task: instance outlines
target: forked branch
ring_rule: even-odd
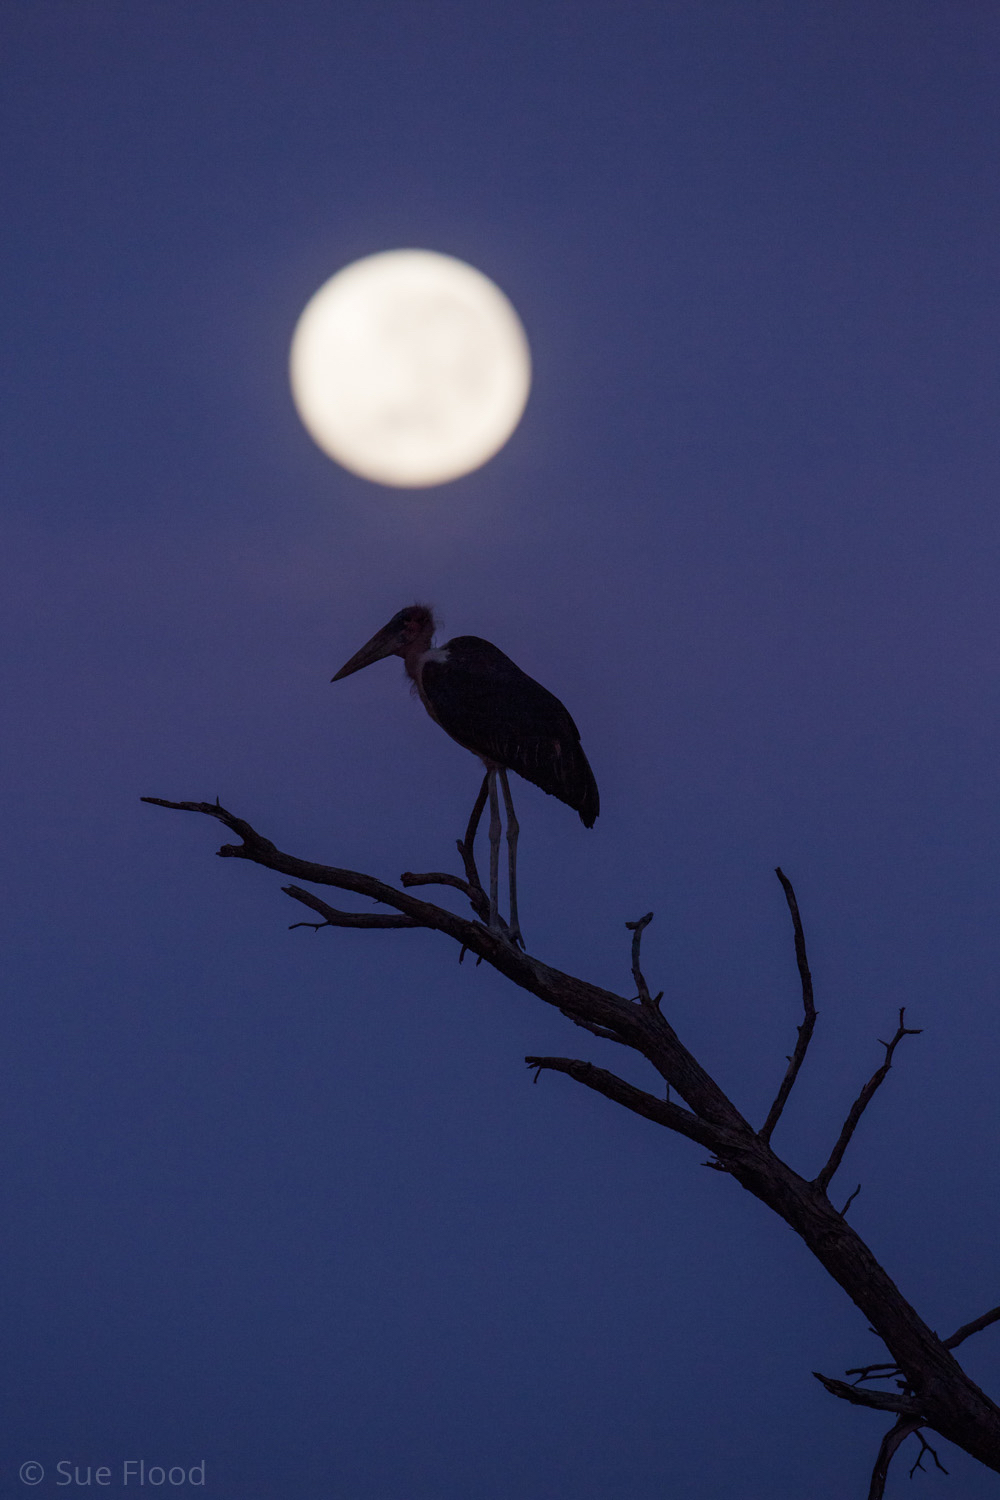
[[[883,1500],[890,1464],[897,1451],[908,1437],[916,1436],[920,1444],[917,1456],[909,1471],[909,1478],[913,1478],[918,1469],[924,1472],[922,1459],[925,1453],[929,1453],[940,1472],[947,1474],[948,1470],[942,1464],[936,1451],[924,1438],[920,1421],[901,1415],[884,1437],[873,1469],[867,1500]]]
[[[325,919],[320,923],[299,922],[290,924],[290,930],[303,927],[309,927],[317,930],[326,926],[373,929],[410,928],[420,925],[415,918],[399,914],[363,913],[347,912],[334,908],[313,893],[305,891],[295,886],[281,887],[285,893],[321,915]]]
[[[884,1492],[890,1464],[897,1450],[908,1437],[918,1432],[920,1425],[919,1421],[900,1414],[895,1424],[884,1436],[873,1470],[868,1496],[868,1500],[883,1500]]]
[[[925,1439],[920,1429],[924,1424],[923,1418],[901,1411],[896,1423],[884,1436],[872,1473],[868,1500],[883,1500],[889,1467],[896,1452],[909,1436],[917,1435],[921,1448],[910,1471],[911,1479],[917,1469],[922,1469],[923,1454],[929,1453],[938,1469],[947,1473],[936,1451]],[[890,1362],[871,1364],[846,1370],[847,1374],[857,1377],[850,1385],[822,1376],[817,1377],[832,1394],[859,1404],[887,1407],[886,1393],[869,1391],[858,1396],[860,1383],[870,1380],[896,1380],[897,1387],[902,1387],[905,1399],[908,1393],[898,1365]],[[945,1348],[954,1348],[967,1338],[1000,1320],[1000,1307],[996,1307],[960,1327],[955,1333],[942,1341]],[[853,1399],[847,1392],[855,1392]],[[889,1394],[889,1401],[897,1399]]]
[[[1000,1473],[1000,1410],[963,1372],[951,1351],[962,1339],[1000,1319],[1000,1307],[990,1310],[943,1341],[924,1323],[856,1232],[831,1203],[825,1190],[867,1105],[886,1076],[897,1044],[915,1029],[905,1027],[902,1010],[896,1035],[886,1044],[886,1059],[856,1100],[827,1164],[811,1183],[775,1154],[768,1141],[801,1067],[816,1018],[800,914],[790,882],[778,871],[792,918],[804,1013],[795,1050],[762,1131],[758,1134],[696,1057],[685,1047],[649,990],[640,966],[640,938],[651,917],[632,923],[632,970],[640,1004],[547,965],[523,951],[483,922],[483,891],[471,850],[486,797],[484,786],[460,847],[466,878],[436,873],[404,876],[404,887],[435,884],[458,890],[471,902],[475,917],[464,917],[362,872],[307,861],[285,853],[218,803],[142,799],[158,806],[200,813],[226,825],[242,842],[221,846],[219,856],[253,861],[298,882],[341,890],[377,902],[382,912],[344,912],[295,884],[283,889],[323,919],[312,927],[415,927],[440,932],[597,1037],[618,1042],[646,1059],[687,1108],[581,1059],[533,1055],[526,1060],[537,1072],[562,1073],[614,1102],[714,1152],[714,1164],[784,1219],[844,1290],[885,1345],[904,1389],[893,1394],[818,1376],[830,1393],[855,1404],[894,1413],[898,1419],[879,1456],[884,1469],[904,1436],[920,1427],[933,1428]]]

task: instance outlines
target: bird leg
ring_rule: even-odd
[[[506,768],[500,766],[499,777],[504,798],[507,817],[508,868],[509,878],[509,924],[508,937],[513,944],[524,947],[519,925],[516,890],[516,855],[519,830],[509,786]]]
[[[505,934],[514,944],[524,946],[518,923],[516,891],[516,849],[519,830],[505,768],[495,767],[487,770],[468,823],[464,840],[459,841],[458,847],[463,858],[469,883],[477,892],[482,890],[476,868],[473,849],[475,838],[487,798],[490,802],[490,857],[489,930],[498,934],[504,931],[505,925],[499,915],[499,859],[501,823],[496,783],[498,771],[506,805],[510,907],[510,920]]]
[[[499,866],[501,823],[496,783],[497,775],[497,767],[489,766],[487,773],[488,789],[491,815],[489,832],[490,846],[489,930],[497,935],[501,932],[498,907]]]
[[[468,822],[464,840],[458,841],[458,849],[463,859],[469,884],[477,890],[482,889],[474,856],[474,842],[483,810],[487,799],[489,782],[489,772],[485,775]]]

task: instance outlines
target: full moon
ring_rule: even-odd
[[[369,256],[342,269],[318,290],[301,313],[291,344],[290,373],[293,397],[302,422],[320,448],[346,468],[366,479],[397,487],[425,487],[452,480],[481,466],[505,444],[520,420],[530,388],[530,351],[521,322],[504,293],[480,271],[450,256],[423,250],[393,250]]]

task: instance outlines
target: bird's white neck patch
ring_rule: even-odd
[[[427,662],[446,663],[450,657],[447,648],[430,648],[416,655],[415,659],[410,657],[406,657],[406,670],[411,679],[412,684],[430,716],[436,721],[437,717],[424,690],[422,681],[423,671]]]

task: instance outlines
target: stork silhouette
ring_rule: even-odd
[[[585,827],[592,827],[599,813],[599,792],[572,717],[562,703],[491,643],[476,636],[458,636],[437,649],[432,645],[436,622],[429,606],[415,604],[398,612],[330,679],[335,682],[391,654],[403,657],[405,669],[430,716],[458,743],[481,758],[487,770],[470,823],[470,848],[487,795],[490,803],[490,864],[489,929],[502,935],[498,906],[500,837],[502,830],[497,789],[498,777],[506,806],[510,905],[506,938],[523,946],[518,919],[516,889],[516,855],[519,830],[506,772],[512,770],[577,811]]]

